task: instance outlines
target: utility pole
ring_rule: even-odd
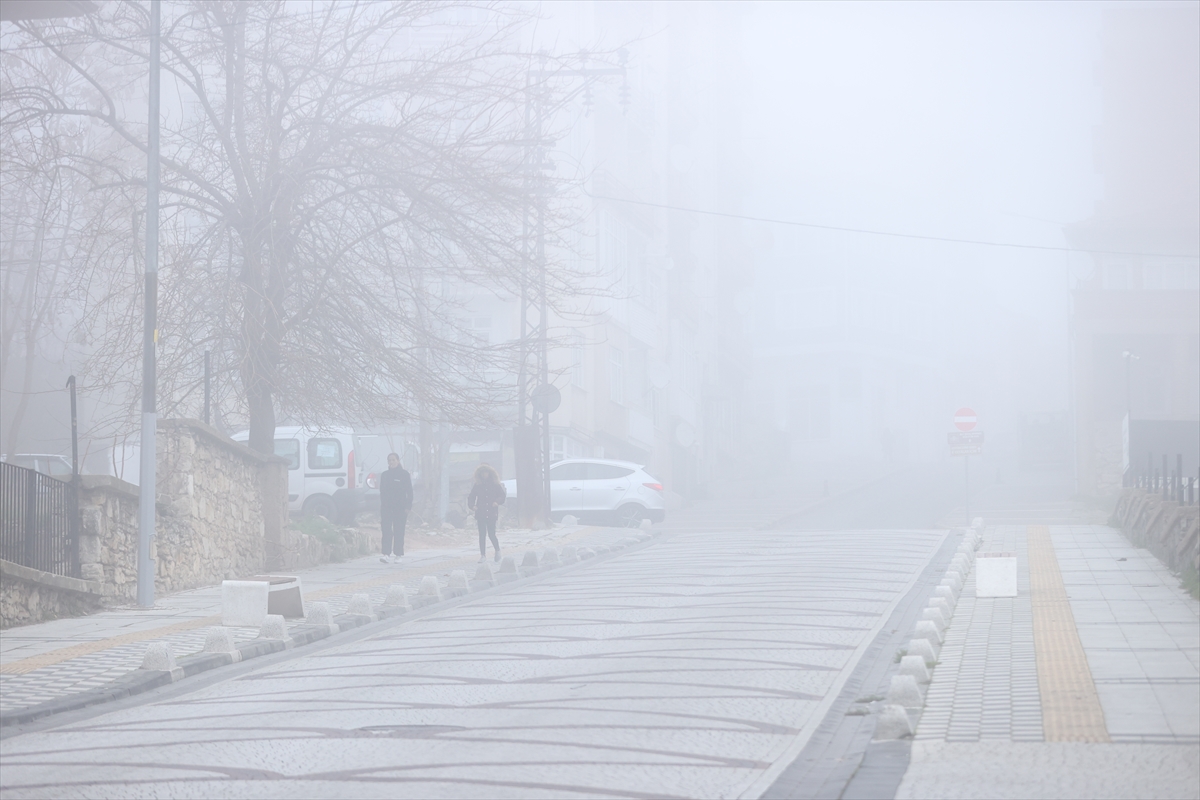
[[[138,553],[137,562],[137,603],[144,607],[154,606],[155,570],[151,555],[151,544],[155,534],[156,462],[156,313],[158,254],[159,208],[160,25],[161,0],[150,0],[150,64],[149,87],[145,261],[142,418],[140,448]]]
[[[549,391],[547,280],[545,210],[549,189],[544,172],[555,169],[548,159],[548,151],[555,143],[545,138],[544,127],[547,115],[547,81],[552,78],[582,78],[580,86],[563,99],[568,101],[582,92],[590,114],[592,83],[603,76],[626,75],[626,54],[621,50],[618,67],[588,67],[589,54],[585,51],[578,53],[580,67],[572,69],[547,69],[547,55],[541,54],[541,68],[528,70],[525,90],[524,179],[527,198],[534,198],[527,204],[523,220],[523,257],[521,293],[520,356],[518,371],[518,425],[514,432],[517,490],[522,525],[532,527],[548,524],[551,518],[550,467],[550,414],[554,409],[540,410],[530,404],[535,390]],[[623,84],[619,100],[623,106],[628,104],[628,86]],[[535,378],[538,384],[532,389],[530,385]],[[531,321],[530,314],[535,311],[536,319]],[[534,241],[530,243],[531,227]]]

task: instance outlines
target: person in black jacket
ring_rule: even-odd
[[[379,484],[382,542],[381,562],[398,562],[403,555],[406,518],[413,502],[413,492],[410,474],[401,466],[398,454],[392,453],[387,456],[388,468],[380,475]]]
[[[481,464],[474,473],[475,482],[468,497],[468,508],[474,511],[479,533],[480,562],[485,561],[488,536],[495,550],[494,561],[500,561],[500,549],[496,533],[496,527],[500,505],[504,503],[506,498],[506,490],[494,468],[486,464]]]

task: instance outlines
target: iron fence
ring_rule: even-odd
[[[42,571],[70,577],[79,577],[77,495],[75,482],[61,480],[15,464],[0,461],[0,559]]]

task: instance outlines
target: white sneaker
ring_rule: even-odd
[[[402,558],[402,556],[398,555],[393,555],[392,558],[392,563],[400,563]]]
[[[379,560],[383,563],[388,563],[389,559],[390,558],[386,555],[382,555]]]

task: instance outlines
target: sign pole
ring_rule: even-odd
[[[140,451],[137,568],[137,604],[148,608],[154,605],[154,566],[151,556],[151,543],[155,532],[156,464],[156,376],[155,349],[157,337],[156,313],[159,206],[159,97],[160,0],[152,0],[150,7],[150,62],[149,87],[147,199],[146,211],[143,370],[143,385]]]
[[[971,524],[971,518],[969,500],[969,455],[964,455],[964,479],[966,518],[966,526],[969,528]]]

